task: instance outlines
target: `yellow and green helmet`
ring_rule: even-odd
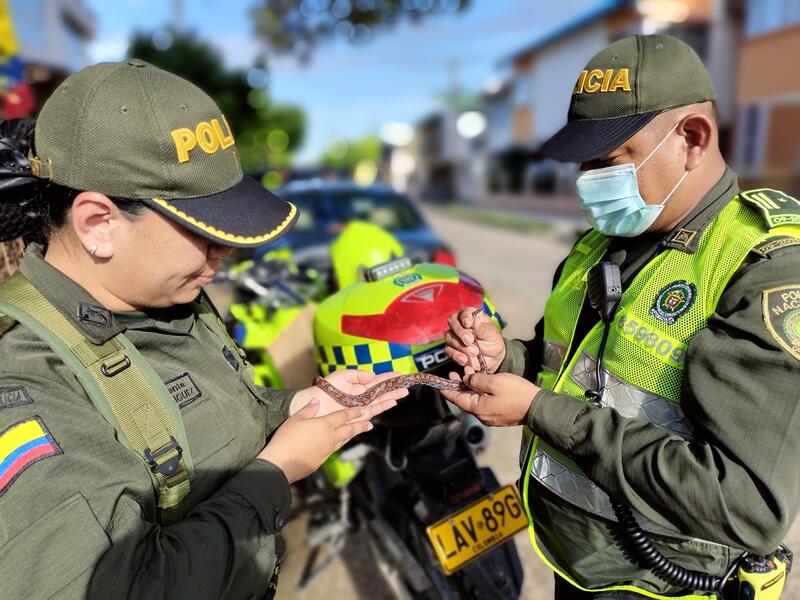
[[[405,256],[405,252],[401,243],[389,232],[377,225],[365,221],[353,220],[344,228],[331,245],[331,262],[334,275],[339,289],[342,289],[356,282],[364,280],[364,273],[368,268]]]
[[[467,306],[480,307],[501,329],[505,323],[478,282],[452,266],[427,263],[412,266],[408,259],[400,259],[370,269],[368,280],[355,283],[339,291],[318,306],[314,319],[315,359],[322,376],[343,369],[371,370],[376,373],[395,371],[405,374],[434,371],[449,360],[444,351],[449,316]]]

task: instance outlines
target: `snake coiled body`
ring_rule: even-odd
[[[343,406],[350,407],[364,406],[369,404],[374,400],[384,394],[403,387],[407,388],[417,385],[425,385],[440,390],[463,391],[468,389],[461,381],[450,380],[437,376],[425,373],[418,373],[407,375],[402,375],[388,379],[368,389],[363,393],[355,395],[346,394],[338,389],[322,377],[318,376],[313,380],[313,385],[323,390]]]

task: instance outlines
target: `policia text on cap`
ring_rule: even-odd
[[[491,373],[466,376],[475,393],[447,393],[449,399],[493,426],[525,424],[520,485],[530,519],[531,538],[541,557],[555,572],[557,598],[623,597],[627,594],[688,598],[716,597],[716,586],[731,566],[740,574],[726,586],[732,596],[776,598],[785,580],[785,558],[770,560],[797,513],[800,490],[800,410],[800,201],[772,189],[741,191],[719,151],[711,81],[693,50],[669,36],[635,36],[619,40],[592,58],[580,75],[571,99],[567,125],[545,144],[542,151],[556,159],[582,163],[576,191],[591,229],[582,236],[556,272],[551,296],[531,341],[506,340],[482,317],[475,323],[469,308],[451,318],[447,352],[470,373],[477,368],[476,354],[479,347]],[[604,324],[586,296],[620,296],[617,304],[593,297],[595,307],[611,306]],[[762,567],[768,574],[753,585],[747,578]],[[754,555],[739,566],[735,562],[746,550]]]
[[[369,407],[345,410],[318,389],[277,391],[254,385],[250,367],[202,291],[232,247],[251,247],[270,242],[291,228],[297,209],[242,174],[232,133],[215,103],[191,83],[139,60],[92,66],[69,77],[45,103],[33,132],[30,122],[0,122],[0,240],[23,235],[29,242],[20,272],[0,286],[0,594],[4,598],[265,598],[275,593],[276,567],[275,537],[289,518],[290,483],[308,475],[347,440],[371,427],[368,419],[394,405],[403,392],[384,395]],[[370,373],[346,370],[328,377],[338,388],[358,392],[379,378]]]

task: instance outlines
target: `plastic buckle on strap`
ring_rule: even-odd
[[[174,437],[170,436],[170,443],[152,453],[149,447],[144,450],[144,456],[148,463],[153,473],[160,474],[167,476],[173,475],[179,468],[182,457],[182,449]],[[174,455],[161,462],[161,459],[174,450]]]
[[[110,365],[104,362],[101,366],[100,369],[103,375],[107,377],[112,377],[120,373],[131,366],[131,360],[127,355],[123,355],[122,359],[112,363]]]

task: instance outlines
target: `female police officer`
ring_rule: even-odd
[[[272,241],[292,227],[297,210],[242,174],[230,128],[214,102],[190,83],[138,60],[92,66],[68,78],[44,105],[29,149],[26,138],[2,140],[0,191],[0,238],[43,235],[44,245],[30,244],[20,271],[0,289],[0,465],[0,585],[4,597],[102,597],[237,598],[264,597],[275,568],[274,534],[284,525],[290,501],[289,483],[309,475],[334,451],[353,436],[370,428],[369,418],[394,405],[404,391],[385,396],[368,408],[343,410],[319,390],[275,391],[254,386],[245,363],[202,293],[231,247],[252,247]],[[374,380],[372,374],[351,371],[331,374],[331,381],[342,390],[357,393]]]

